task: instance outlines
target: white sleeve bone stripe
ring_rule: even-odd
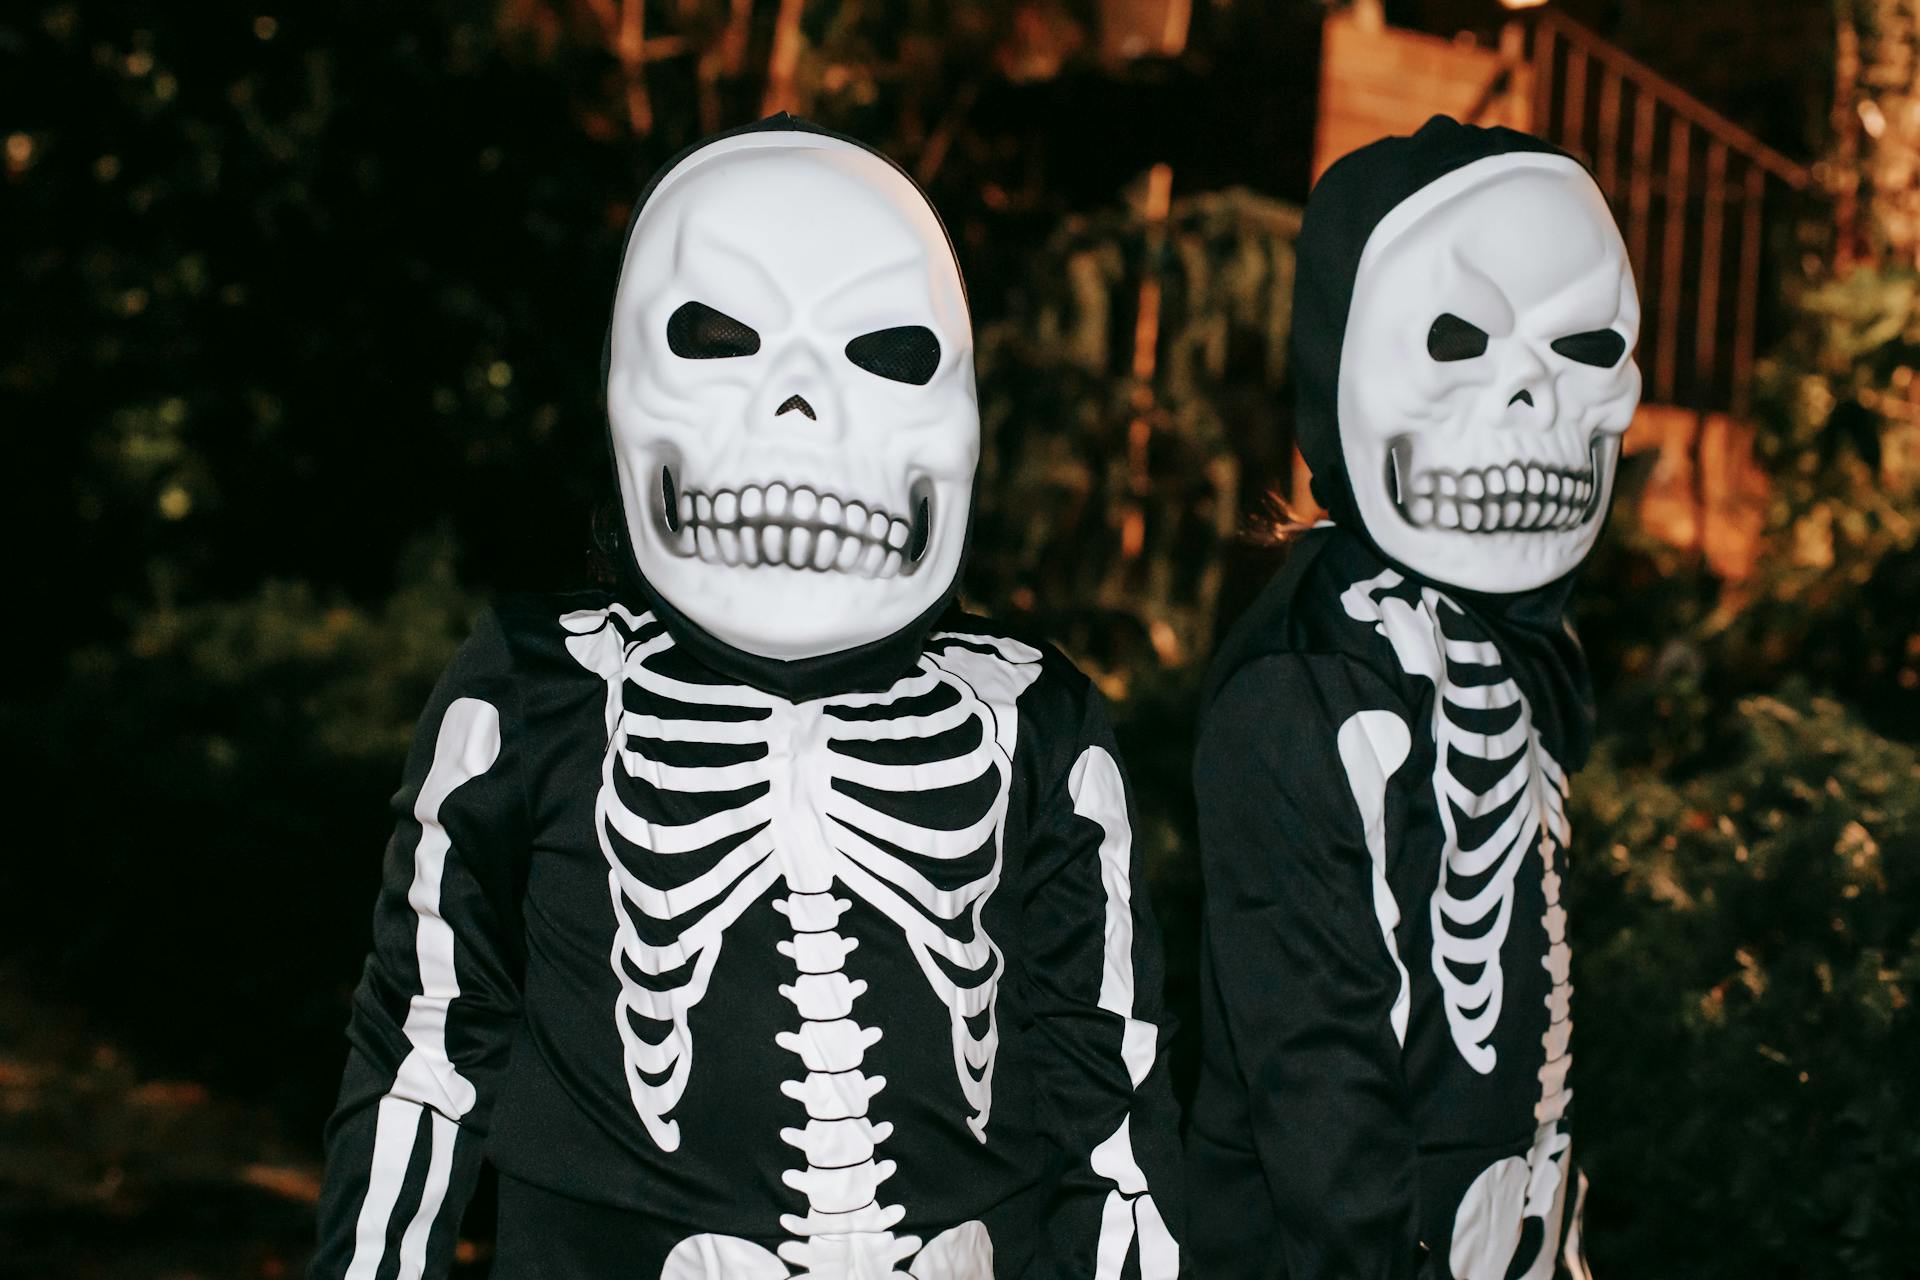
[[[1410,977],[1399,953],[1395,931],[1402,917],[1387,878],[1385,799],[1388,782],[1409,755],[1411,741],[1408,726],[1390,710],[1369,710],[1355,713],[1342,724],[1336,736],[1341,762],[1362,821],[1365,842],[1370,855],[1372,903],[1384,943],[1398,977],[1398,990],[1390,1012],[1390,1022],[1398,1043],[1405,1044],[1410,1011]]]
[[[423,1274],[428,1240],[451,1179],[458,1121],[477,1101],[474,1087],[450,1060],[446,1045],[447,1017],[461,990],[455,970],[453,930],[442,913],[442,890],[452,840],[440,816],[445,801],[460,786],[492,769],[501,747],[499,711],[484,700],[466,697],[453,700],[442,717],[431,767],[414,803],[413,816],[421,828],[407,900],[416,917],[415,949],[422,989],[411,998],[403,1031],[412,1047],[378,1108],[368,1189],[356,1222],[355,1247],[346,1280],[372,1280],[384,1262],[390,1223],[410,1163],[423,1110],[431,1119],[430,1154],[421,1201],[401,1240],[399,1277],[406,1280]]]
[[[475,1089],[450,1061],[445,1040],[448,1013],[460,990],[454,966],[454,934],[441,910],[441,891],[452,840],[440,817],[441,806],[455,789],[492,768],[501,746],[498,710],[483,700],[462,697],[454,701],[443,716],[431,768],[415,802],[413,814],[421,829],[407,901],[417,916],[416,951],[422,990],[411,999],[404,1030],[412,1048],[399,1071],[393,1095],[428,1105],[457,1121],[475,1104]]]
[[[422,1108],[417,1104],[388,1095],[378,1103],[374,1145],[367,1192],[356,1221],[354,1253],[345,1280],[372,1280],[384,1258],[388,1227],[411,1158]]]
[[[425,1274],[427,1244],[451,1183],[458,1124],[435,1110],[390,1094],[379,1102],[369,1188],[356,1221],[354,1253],[344,1280],[374,1280],[385,1260],[390,1223],[412,1161],[421,1116],[428,1117],[431,1125],[427,1169],[419,1203],[400,1241],[396,1280],[417,1280]]]
[[[1137,1088],[1151,1069],[1155,1056],[1156,1028],[1132,1018],[1134,998],[1133,931],[1130,872],[1132,847],[1124,787],[1118,767],[1106,749],[1091,745],[1082,752],[1069,777],[1069,792],[1077,815],[1098,825],[1103,833],[1099,849],[1101,879],[1106,901],[1104,962],[1098,1006],[1123,1019],[1123,1056],[1131,1083]]]
[[[1131,1084],[1137,1089],[1153,1067],[1157,1038],[1156,1027],[1133,1017],[1135,987],[1131,878],[1131,835],[1124,784],[1117,764],[1103,747],[1087,746],[1069,774],[1068,789],[1076,814],[1101,828],[1100,873],[1106,901],[1104,960],[1098,1005],[1122,1020],[1122,1056]],[[1096,1256],[1096,1280],[1119,1280],[1131,1245],[1138,1238],[1141,1280],[1169,1280],[1178,1274],[1179,1250],[1158,1211],[1132,1149],[1129,1114],[1089,1158],[1094,1171],[1115,1184],[1104,1209]]]

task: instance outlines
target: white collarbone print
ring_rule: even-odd
[[[681,1127],[671,1118],[699,1058],[688,1020],[705,995],[728,930],[747,909],[771,893],[792,931],[777,947],[793,977],[779,991],[795,1008],[795,1024],[775,1038],[794,1063],[781,1091],[804,1108],[806,1124],[782,1132],[797,1161],[783,1180],[806,1199],[805,1215],[781,1215],[778,1257],[749,1241],[707,1234],[684,1241],[668,1259],[662,1280],[809,1276],[992,1280],[992,1246],[981,1223],[965,1223],[927,1242],[892,1233],[906,1210],[886,1203],[884,1184],[897,1167],[886,1157],[885,1079],[862,1070],[866,1053],[886,1032],[861,1021],[859,1003],[868,986],[843,972],[857,941],[837,929],[856,897],[901,930],[929,989],[949,1009],[953,1067],[974,1136],[986,1141],[998,1036],[994,1005],[1003,959],[980,917],[998,882],[1017,725],[1016,700],[1040,674],[1040,652],[1007,639],[934,635],[916,670],[881,693],[851,693],[800,704],[738,684],[688,684],[660,673],[656,662],[673,644],[654,618],[615,607],[564,616],[570,653],[607,683],[607,747],[596,815],[616,927],[610,962],[621,984],[616,1019],[633,1107],[661,1150],[677,1150]],[[935,830],[907,818],[915,792],[977,797],[964,826]],[[646,801],[652,792],[711,795],[710,813],[692,822],[664,825]],[[733,845],[697,877],[673,872],[676,856]],[[963,858],[981,867],[973,878],[955,884],[951,869]],[[680,972],[681,985],[662,989],[653,982]]]
[[[1466,616],[1446,594],[1430,586],[1407,599],[1402,575],[1390,569],[1350,586],[1341,597],[1346,614],[1387,638],[1403,671],[1433,682],[1434,797],[1444,830],[1438,881],[1431,898],[1432,960],[1453,1042],[1462,1059],[1482,1076],[1495,1070],[1496,1052],[1490,1041],[1503,1013],[1504,981],[1501,952],[1511,921],[1517,877],[1529,856],[1541,858],[1547,952],[1541,961],[1551,978],[1534,1142],[1527,1156],[1499,1159],[1476,1178],[1457,1210],[1449,1262],[1459,1280],[1505,1280],[1520,1245],[1525,1218],[1542,1221],[1541,1250],[1521,1274],[1523,1280],[1550,1277],[1566,1201],[1569,1136],[1561,1125],[1569,1104],[1570,979],[1566,924],[1555,855],[1569,843],[1565,773],[1540,741],[1525,695],[1505,670],[1496,647],[1467,624]]]

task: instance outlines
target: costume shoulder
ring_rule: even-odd
[[[1230,630],[1210,666],[1203,701],[1203,713],[1239,673],[1259,660],[1284,655],[1342,658],[1370,672],[1391,687],[1402,690],[1407,678],[1362,598],[1380,586],[1399,583],[1402,579],[1364,541],[1337,527],[1323,526],[1300,536],[1284,566]],[[1418,697],[1418,691],[1406,686],[1407,697]]]
[[[609,610],[622,602],[615,593],[600,589],[509,593],[496,600],[491,610],[512,642],[538,642],[550,633],[564,631],[560,619],[572,614]],[[629,605],[629,609],[636,617],[644,612],[644,607]]]
[[[1105,726],[1105,701],[1095,683],[1058,649],[1029,628],[956,609],[945,615],[929,637],[928,651],[952,670],[955,650],[977,654],[988,661],[1017,711],[1017,746],[1020,754],[1032,757],[1079,750],[1092,722]]]
[[[944,615],[929,635],[928,648],[935,652],[955,645],[993,654],[1013,664],[1035,666],[1033,687],[1070,693],[1079,697],[1098,696],[1091,679],[1060,650],[1031,627],[955,608]]]
[[[581,654],[579,637],[613,627],[616,634],[630,637],[652,621],[645,607],[606,590],[588,589],[567,591],[511,593],[498,599],[483,617],[481,627],[497,633],[521,679],[596,678]]]

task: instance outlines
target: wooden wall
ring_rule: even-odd
[[[1361,3],[1330,14],[1324,25],[1313,177],[1347,152],[1385,136],[1412,133],[1433,114],[1442,113],[1483,125],[1501,124],[1525,130],[1529,126],[1531,70],[1515,53],[1386,26],[1376,5]]]

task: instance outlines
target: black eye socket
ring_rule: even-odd
[[[937,370],[941,356],[940,344],[934,333],[924,326],[903,326],[871,332],[852,339],[845,348],[846,357],[858,367],[884,378],[914,385],[926,385]]]
[[[1557,339],[1550,344],[1553,351],[1573,361],[1601,368],[1611,368],[1620,360],[1626,349],[1626,339],[1611,328],[1574,334]]]
[[[1434,320],[1427,337],[1427,349],[1433,359],[1440,362],[1452,362],[1475,358],[1485,353],[1489,339],[1488,334],[1477,326],[1450,313],[1443,313]]]
[[[688,359],[713,359],[745,356],[757,353],[760,347],[760,336],[750,326],[698,301],[689,301],[675,310],[669,319],[666,328],[669,349],[676,355]]]

